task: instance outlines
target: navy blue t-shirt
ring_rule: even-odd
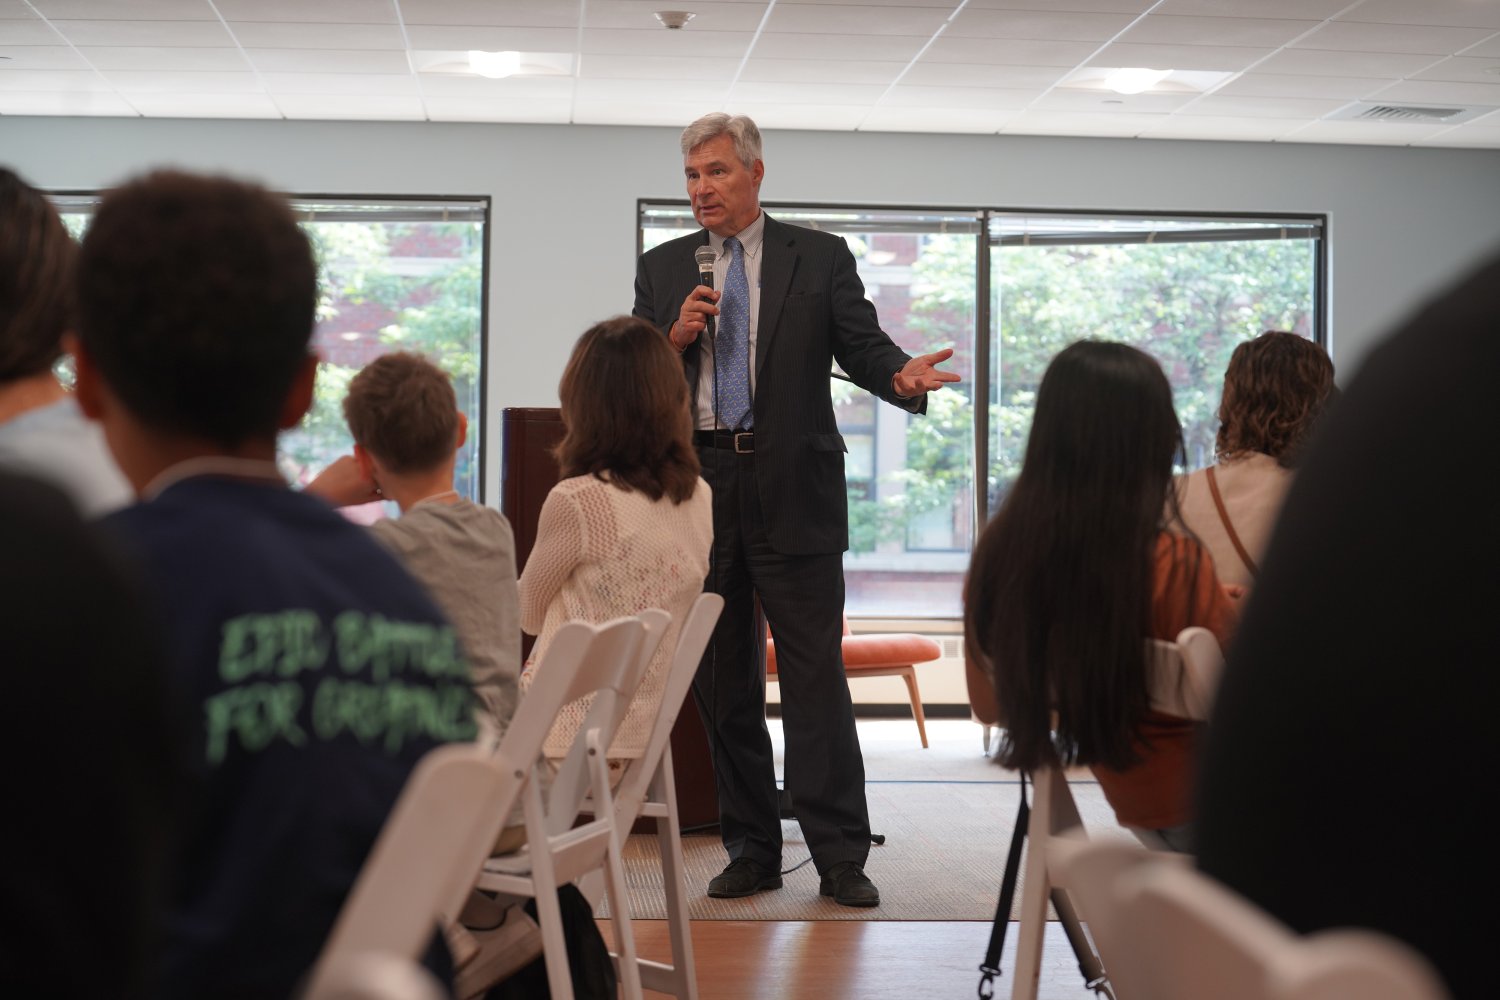
[[[113,514],[104,522],[141,561],[168,638],[174,694],[187,714],[197,784],[176,863],[160,997],[285,998],[312,965],[377,834],[417,759],[438,744],[474,738],[472,689],[456,636],[426,592],[361,528],[348,522],[321,501],[271,483],[201,476],[174,483],[153,500]]]

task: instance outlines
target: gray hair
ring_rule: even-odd
[[[762,145],[760,132],[753,120],[745,115],[731,116],[720,111],[702,116],[693,122],[681,133],[681,150],[684,156],[699,145],[723,135],[730,135],[737,155],[746,168],[752,168],[755,162],[762,158]]]

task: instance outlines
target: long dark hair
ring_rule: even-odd
[[[1182,455],[1183,441],[1168,382],[1156,361],[1136,348],[1116,343],[1082,340],[1064,349],[1052,360],[1041,383],[1022,469],[1003,505],[975,547],[965,593],[965,627],[971,649],[980,654],[1007,722],[997,759],[1007,767],[1029,770],[1054,762],[1096,764],[1123,770],[1138,760],[1135,737],[1148,707],[1145,642],[1150,635],[1154,555],[1165,509],[1176,506],[1171,484],[1174,457]],[[1055,744],[1051,734],[1051,712],[1057,712]]]
[[[687,385],[678,356],[661,332],[641,319],[622,315],[594,325],[579,338],[562,377],[559,392],[565,433],[555,452],[564,477],[592,474],[625,490],[638,490],[654,501],[666,496],[676,505],[692,497],[701,469],[692,442],[692,430]]]

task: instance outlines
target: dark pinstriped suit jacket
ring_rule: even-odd
[[[865,295],[853,257],[842,237],[777,222],[767,214],[765,223],[756,355],[756,389],[753,401],[756,479],[770,544],[779,553],[795,555],[841,552],[848,548],[847,502],[844,472],[845,445],[835,422],[830,391],[830,366],[834,358],[857,385],[902,408],[925,413],[925,395],[901,402],[891,389],[892,376],[910,359],[879,327],[876,311]],[[634,313],[666,331],[676,319],[682,304],[699,280],[693,251],[709,241],[706,229],[651,249],[638,260]],[[688,386],[697,386],[700,352],[694,345],[682,354]]]

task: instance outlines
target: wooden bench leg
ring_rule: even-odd
[[[929,747],[928,739],[925,732],[925,717],[916,679],[914,666],[908,666],[902,669],[901,674],[909,691],[910,699],[922,746],[925,749]]]

